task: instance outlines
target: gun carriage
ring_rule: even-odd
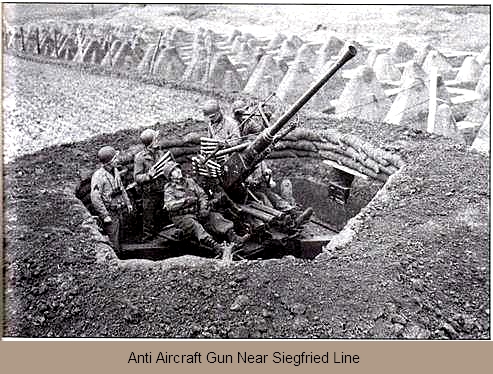
[[[350,45],[323,76],[318,80],[286,111],[271,123],[272,115],[264,110],[264,105],[260,104],[246,114],[243,121],[260,121],[264,129],[249,141],[231,147],[221,147],[217,139],[200,138],[200,153],[192,158],[192,172],[203,188],[212,194],[212,190],[220,190],[226,203],[222,213],[234,222],[236,228],[243,233],[247,232],[249,239],[239,248],[233,250],[233,259],[272,258],[290,254],[299,257],[314,257],[336,232],[331,225],[313,219],[309,223],[318,225],[317,231],[324,230],[324,235],[317,235],[315,239],[306,219],[311,213],[309,209],[297,218],[260,201],[249,190],[247,180],[255,170],[272,152],[276,144],[292,131],[297,125],[296,121],[292,121],[299,111],[343,65],[356,55],[356,49]],[[155,241],[148,243],[138,242],[139,213],[127,219],[125,233],[128,238],[123,240],[121,258],[145,258],[158,259],[176,256],[183,253],[201,255],[208,253],[195,242],[185,243],[182,233],[163,217],[164,226]],[[126,190],[136,204],[138,213],[142,208],[139,204],[139,190],[135,183],[130,183]],[[90,203],[87,199],[87,181],[82,181],[76,195],[90,208]],[[173,152],[166,154],[156,165],[158,170],[172,156]],[[337,190],[333,184],[332,189]],[[120,174],[125,175],[125,170]]]

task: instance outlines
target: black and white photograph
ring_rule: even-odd
[[[3,207],[4,338],[79,338],[255,340],[491,340],[490,167],[490,5],[242,4],[16,3],[2,3]]]

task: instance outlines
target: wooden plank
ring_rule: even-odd
[[[345,172],[361,178],[368,181],[369,177],[368,176],[348,167],[339,164],[333,161],[329,160],[323,160],[323,162],[327,165],[343,171]]]

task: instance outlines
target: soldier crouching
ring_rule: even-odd
[[[214,212],[210,212],[208,199],[204,190],[191,178],[184,178],[180,166],[176,162],[170,161],[164,166],[163,175],[170,181],[165,185],[164,192],[164,203],[163,208],[169,215],[172,222],[184,232],[185,236],[195,238],[201,244],[212,249],[215,256],[222,256],[225,248],[214,239],[205,229],[202,223],[215,233],[219,233],[231,238],[237,237],[233,230],[233,223],[225,219],[220,213]]]

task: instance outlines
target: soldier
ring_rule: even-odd
[[[202,107],[204,116],[209,119],[208,128],[209,137],[223,141],[228,146],[238,145],[241,140],[241,135],[237,124],[230,116],[224,116],[217,101],[213,100],[209,100]]]
[[[103,225],[104,232],[109,238],[115,251],[119,251],[120,247],[120,242],[119,238],[120,232],[120,224],[125,206],[130,214],[133,208],[120,178],[116,165],[117,152],[112,146],[105,146],[100,149],[98,153],[98,158],[101,164],[100,168],[95,171],[91,179],[91,193],[90,195],[92,204]]]
[[[151,240],[160,230],[161,214],[163,202],[163,193],[166,180],[162,175],[156,176],[156,171],[153,166],[163,156],[163,152],[159,148],[159,132],[151,129],[146,129],[140,135],[140,139],[145,147],[142,151],[136,154],[134,158],[134,181],[142,187],[143,210],[143,241]]]
[[[225,219],[221,214],[214,212],[210,212],[208,199],[206,194],[202,188],[192,179],[183,177],[180,165],[173,161],[169,161],[164,167],[164,174],[170,181],[165,185],[164,196],[164,203],[163,208],[170,216],[173,223],[187,234],[193,237],[206,246],[211,248],[216,255],[222,255],[224,247],[219,244],[203,227],[202,223],[216,233],[223,234],[231,241],[241,242],[242,238],[238,237],[233,229],[233,223]]]
[[[232,106],[232,112],[234,120],[237,122],[240,133],[240,136],[244,139],[247,137],[252,137],[258,134],[265,128],[261,121],[258,120],[252,116],[249,120],[245,120],[248,116],[248,107],[246,103],[242,100],[236,100]]]

